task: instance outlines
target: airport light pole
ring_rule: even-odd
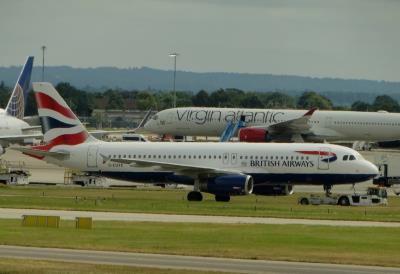
[[[45,58],[45,54],[46,46],[44,45],[41,47],[42,51],[42,82],[44,82],[44,70]]]
[[[173,84],[173,96],[174,94],[173,103],[173,108],[177,107],[176,106],[176,92],[175,88],[176,78],[176,64],[177,56],[180,54],[176,53],[172,53],[170,54],[169,55],[169,56],[174,58],[174,67]]]

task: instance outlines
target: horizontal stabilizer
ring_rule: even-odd
[[[26,147],[11,147],[11,149],[19,151],[30,156],[37,157],[35,158],[52,157],[61,160],[63,160],[69,157],[70,154],[67,152],[53,152],[40,150]]]

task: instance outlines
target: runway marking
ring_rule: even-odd
[[[221,216],[189,215],[163,214],[133,213],[106,212],[88,211],[49,210],[37,209],[26,209],[0,208],[0,218],[5,219],[17,219],[22,218],[23,215],[54,215],[59,216],[63,219],[68,220],[73,220],[77,217],[92,217],[93,220],[112,221],[127,221],[150,222],[192,223],[239,224],[278,224],[283,225],[287,224],[308,225],[339,226],[354,227],[377,227],[400,228],[400,222],[386,222],[364,221],[323,220],[303,219],[276,218],[258,217],[243,217]]]
[[[330,264],[316,263],[293,262],[258,260],[235,259],[192,256],[154,254],[127,252],[101,251],[64,249],[58,248],[45,248],[14,246],[0,245],[0,257],[16,258],[20,259],[25,258],[29,259],[59,261],[97,264],[116,265],[135,266],[159,268],[186,269],[227,272],[246,273],[325,273],[329,274],[350,273],[370,274],[381,273],[399,273],[400,268],[367,266]]]

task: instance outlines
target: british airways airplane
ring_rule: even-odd
[[[336,141],[385,141],[398,140],[400,136],[400,113],[389,113],[382,111],[374,112],[338,111],[300,110],[268,109],[211,108],[204,107],[184,107],[162,110],[151,118],[144,126],[146,130],[159,134],[167,134],[175,136],[221,136],[228,122],[238,122],[241,116],[245,116],[246,127],[239,130],[238,134],[240,141],[255,142],[278,141],[313,142]]]
[[[30,133],[28,132],[39,128],[35,126],[31,126],[23,120],[24,116],[25,107],[30,86],[30,81],[34,58],[33,56],[29,56],[19,76],[8,103],[5,109],[0,109],[0,155],[2,155],[5,151],[4,147],[6,147],[11,143],[23,143],[25,139],[40,138],[42,134],[40,132],[34,133]]]
[[[170,182],[191,185],[195,188],[186,197],[191,201],[202,201],[202,192],[214,194],[216,201],[229,201],[231,195],[245,195],[253,193],[263,195],[271,194],[277,188],[290,195],[292,185],[301,184],[323,185],[327,189],[336,184],[344,184],[362,182],[375,177],[378,173],[377,167],[363,158],[359,153],[349,148],[335,145],[294,143],[285,144],[257,143],[178,143],[156,142],[106,142],[98,140],[91,136],[63,99],[50,83],[32,83],[44,134],[45,144],[31,147],[20,147],[16,148],[24,153],[57,165],[107,177],[146,183],[157,183]]]

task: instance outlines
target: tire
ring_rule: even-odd
[[[343,197],[340,197],[338,201],[338,205],[345,206],[349,206],[350,204],[349,198],[345,196],[341,196]]]
[[[301,198],[300,203],[302,205],[309,205],[309,200],[306,198]]]
[[[229,202],[230,200],[230,196],[228,195],[215,195],[215,200],[218,202]]]
[[[188,193],[187,198],[188,201],[202,201],[203,198],[201,192],[196,191],[192,191]]]

